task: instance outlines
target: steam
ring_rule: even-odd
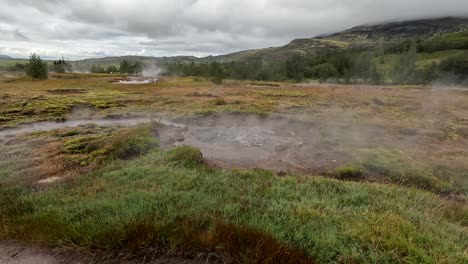
[[[159,66],[154,63],[150,64],[145,64],[144,68],[142,72],[142,76],[144,77],[159,78],[160,74],[161,74],[162,70]]]
[[[162,70],[161,69],[157,64],[153,63],[145,63],[142,72],[136,77],[128,77],[127,80],[121,80],[117,83],[124,84],[147,84],[155,82],[159,81],[158,80]]]

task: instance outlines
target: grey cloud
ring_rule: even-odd
[[[0,28],[8,29],[8,34],[3,35],[3,49],[20,51],[15,42],[29,41],[37,46],[37,50],[52,55],[54,51],[58,54],[70,54],[75,58],[82,58],[91,56],[124,55],[135,54],[152,56],[173,55],[181,55],[187,52],[200,56],[223,53],[246,49],[283,45],[295,38],[314,36],[346,29],[359,24],[427,17],[460,16],[468,16],[468,1],[464,0],[332,0],[328,1],[318,0],[152,0],[121,1],[117,0],[84,0],[80,1],[64,0],[0,0]]]
[[[29,39],[29,38],[18,30],[14,30],[16,31],[12,31],[14,32],[12,33],[15,39],[17,40],[24,41],[28,41]]]
[[[17,29],[8,29],[2,28],[0,25],[0,33],[2,36],[3,40],[14,41],[29,41],[29,38]]]

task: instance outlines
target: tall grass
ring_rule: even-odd
[[[317,177],[297,175],[279,178],[270,172],[262,170],[243,171],[214,169],[204,166],[195,149],[184,147],[168,152],[158,149],[132,160],[114,160],[109,164],[89,174],[38,191],[26,186],[20,186],[12,179],[2,178],[0,192],[0,237],[21,239],[107,250],[137,250],[148,246],[159,245],[171,248],[206,250],[229,253],[242,263],[307,263],[315,261],[319,263],[463,263],[467,261],[466,249],[468,245],[467,217],[468,213],[466,206],[445,200],[431,193],[412,188],[365,183],[347,182]],[[190,162],[180,162],[185,156]]]

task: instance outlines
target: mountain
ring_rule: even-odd
[[[12,59],[12,57],[5,55],[1,55],[0,53],[0,59]]]
[[[398,22],[392,22],[373,25],[362,25],[340,32],[328,35],[305,39],[297,39],[284,46],[271,48],[244,51],[218,56],[202,58],[202,61],[219,61],[223,62],[248,60],[258,58],[267,59],[279,59],[286,58],[295,54],[309,55],[322,51],[330,51],[344,49],[356,46],[371,46],[383,43],[396,43],[408,39],[427,39],[457,32],[468,31],[468,18],[445,17],[445,18],[428,19],[414,20]]]
[[[446,18],[413,20],[409,21],[395,22],[373,25],[362,25],[337,33],[324,37],[327,39],[331,39],[353,43],[366,42],[376,43],[377,42],[398,42],[407,39],[425,39],[446,34],[459,32],[468,30],[468,18],[444,17]]]
[[[306,55],[310,55],[325,51],[343,50],[350,47],[361,46],[370,46],[377,45],[381,43],[397,43],[409,39],[418,39],[425,40],[442,36],[453,33],[468,31],[468,18],[448,17],[443,18],[425,19],[385,23],[370,25],[362,25],[337,33],[310,38],[296,39],[283,46],[260,49],[241,51],[223,55],[198,58],[191,56],[163,57],[147,57],[135,56],[111,57],[96,59],[89,59],[76,62],[81,65],[86,64],[90,65],[94,64],[103,65],[117,65],[124,59],[155,63],[168,62],[212,62],[214,61],[223,62],[246,61],[256,59],[268,60],[272,61],[283,60],[295,54]]]
[[[253,59],[274,60],[282,60],[296,54],[307,55],[315,54],[321,51],[329,51],[345,49],[349,47],[349,43],[337,40],[327,39],[298,39],[294,40],[285,46],[243,51],[217,56],[211,56],[200,59],[202,61],[217,61],[221,62],[244,61]]]

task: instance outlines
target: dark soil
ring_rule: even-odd
[[[33,245],[15,241],[5,241],[0,243],[0,263],[9,264],[73,264],[90,263],[114,264],[118,263],[129,264],[140,263],[163,264],[173,264],[177,263],[182,264],[226,263],[226,258],[222,261],[220,256],[208,253],[184,252],[172,251],[163,249],[148,248],[136,253],[122,252],[94,252],[86,250],[73,248],[50,247]]]

